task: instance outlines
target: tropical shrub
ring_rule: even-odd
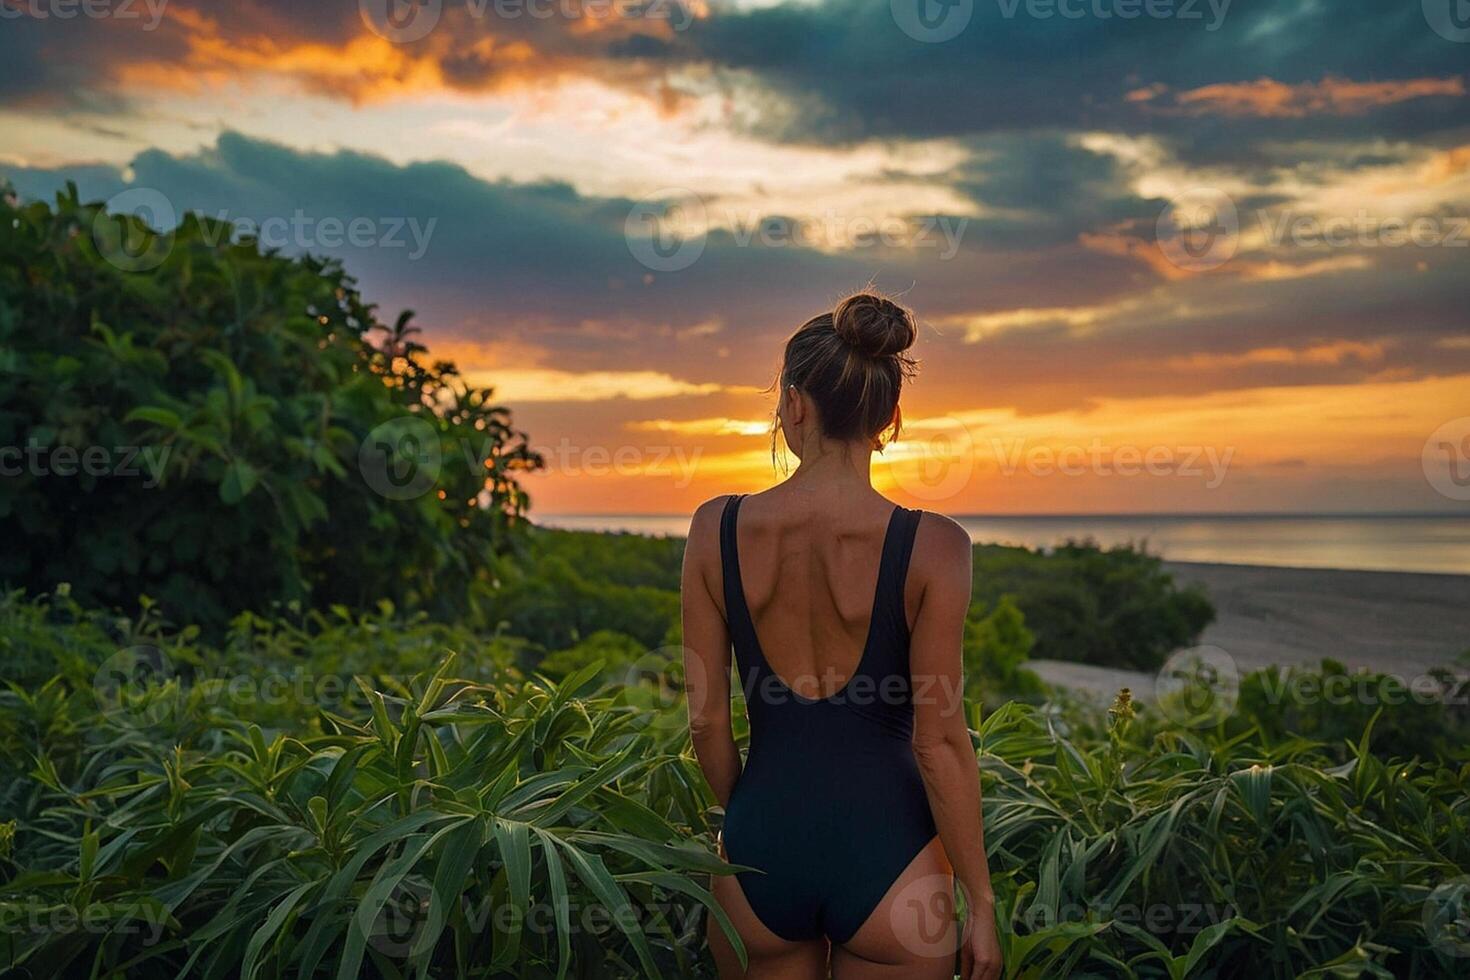
[[[572,559],[555,546],[562,540],[537,528],[523,553],[501,565],[495,590],[484,595],[485,618],[507,633],[526,638],[550,650],[568,648],[589,634],[601,630],[617,631],[650,648],[677,641],[680,603],[677,588],[660,588],[644,584],[629,585],[588,576]]]
[[[676,751],[677,732],[651,723],[647,713],[584,690],[595,667],[558,684],[512,681],[490,685],[455,679],[447,657],[436,673],[379,692],[364,680],[336,710],[319,710],[319,731],[267,732],[176,681],[125,688],[101,706],[58,678],[31,693],[14,687],[0,703],[8,743],[33,755],[34,767],[7,814],[14,847],[0,861],[0,931],[7,933],[6,964],[38,976],[134,974],[215,977],[298,976],[568,976],[692,976],[703,970],[694,908],[713,904],[696,875],[726,870],[710,849],[706,816],[711,801],[692,761]]]
[[[974,606],[967,614],[963,645],[963,662],[966,700],[972,704],[997,707],[1008,698],[1039,699],[1046,689],[1039,677],[1024,666],[1034,645],[1034,635],[1026,626],[1024,616],[1009,596],[1003,596],[993,610],[981,615]]]
[[[703,875],[724,872],[709,846],[720,815],[687,746],[676,664],[643,656],[602,682],[596,660],[554,682],[523,675],[525,648],[391,612],[308,614],[293,624],[239,616],[218,648],[149,616],[130,623],[87,613],[64,597],[38,602],[0,599],[0,632],[31,670],[53,662],[51,679],[8,684],[0,706],[0,967],[50,975],[497,977],[711,975],[701,933],[710,910]],[[1341,744],[1267,732],[1247,718],[1192,731],[1122,696],[1104,720],[1011,702],[989,713],[973,732],[985,801],[985,826],[1009,977],[1454,976],[1470,948],[1462,929],[1470,861],[1470,755],[1462,744],[1407,762],[1379,745],[1374,715]],[[112,640],[158,651],[174,670],[115,671]],[[1018,617],[1007,610],[971,632],[1024,645]],[[271,678],[295,670],[333,683],[274,688]],[[585,652],[635,650],[613,634],[591,635]]]
[[[1152,737],[1133,732],[1135,708],[1125,692],[1114,705],[1101,738],[1069,738],[1046,716],[1016,703],[991,714],[976,734],[985,796],[985,833],[997,887],[1008,976],[1265,977],[1332,976],[1445,977],[1458,975],[1467,953],[1465,876],[1470,866],[1470,769],[1465,760],[1386,760],[1373,753],[1371,724],[1350,748],[1348,761],[1339,765],[1318,743],[1299,738],[1268,746],[1254,729],[1235,737],[1152,726]]]
[[[133,610],[140,594],[151,595],[180,620],[217,630],[238,610],[265,612],[289,603],[369,609],[381,599],[448,617],[465,614],[528,501],[515,476],[539,462],[489,389],[467,386],[450,363],[428,361],[406,313],[388,327],[336,262],[267,253],[251,240],[233,241],[227,223],[190,214],[168,235],[156,235],[135,217],[109,215],[69,190],[52,205],[0,199],[0,496],[0,582],[41,593],[65,582],[86,605]]]
[[[1389,754],[1404,757],[1444,757],[1470,742],[1470,677],[1445,667],[1418,678],[1411,684],[1395,676],[1366,670],[1349,671],[1343,664],[1326,658],[1315,668],[1273,666],[1242,677],[1236,708],[1229,721],[1233,733],[1256,729],[1265,738],[1282,743],[1298,736],[1313,739],[1344,760],[1351,755],[1351,745],[1372,720],[1375,744]]]
[[[1034,656],[1147,671],[1158,670],[1172,650],[1192,644],[1215,617],[1213,608],[1199,586],[1179,587],[1157,557],[1131,545],[1104,549],[1091,542],[1071,542],[1046,552],[994,545],[976,546],[973,574],[975,600],[990,608],[1009,595],[1035,636]]]

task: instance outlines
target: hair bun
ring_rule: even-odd
[[[897,355],[911,346],[917,338],[917,328],[912,313],[902,306],[885,297],[869,292],[860,292],[840,301],[833,313],[833,326],[836,333],[854,352],[866,357],[877,358]]]

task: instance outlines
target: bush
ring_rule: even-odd
[[[289,624],[239,616],[220,649],[146,617],[118,635],[147,641],[183,668],[98,684],[97,659],[122,623],[83,612],[67,599],[22,603],[12,596],[0,608],[13,648],[36,670],[55,658],[54,678],[0,693],[0,965],[34,975],[321,975],[387,977],[711,976],[700,922],[710,907],[703,875],[728,871],[711,853],[718,812],[688,748],[674,662],[619,674],[631,684],[599,686],[596,660],[555,683],[522,678],[515,645],[482,651],[472,637],[420,619],[316,613]],[[1366,730],[1340,748],[1299,737],[1273,738],[1252,725],[1192,732],[1138,717],[1125,697],[1106,718],[1068,729],[1054,713],[1013,702],[990,714],[973,734],[985,800],[985,826],[1009,976],[1448,976],[1456,975],[1453,886],[1470,865],[1466,751],[1409,762],[1388,757]],[[272,673],[294,667],[320,678],[359,670],[363,679],[278,700],[248,696]],[[1007,604],[970,628],[979,650],[1025,647],[1020,615]],[[584,652],[636,649],[614,634],[596,634]],[[466,650],[449,662],[442,646]]]
[[[1343,664],[1327,659],[1316,668],[1274,666],[1243,676],[1230,730],[1238,733],[1253,728],[1272,741],[1280,744],[1298,736],[1315,740],[1344,761],[1351,756],[1351,747],[1371,725],[1375,744],[1387,753],[1401,757],[1445,757],[1470,742],[1470,679],[1449,669],[1436,670],[1411,687],[1396,677],[1366,670],[1349,671]]]
[[[678,590],[642,585],[626,585],[590,577],[556,546],[561,542],[538,528],[517,560],[504,562],[499,574],[497,588],[485,596],[485,617],[507,633],[525,638],[547,650],[564,649],[597,630],[612,630],[626,635],[651,648],[671,643],[678,637],[679,605]]]
[[[1253,729],[1237,736],[1154,727],[1135,733],[1135,708],[1125,695],[1115,704],[1101,733],[1067,736],[1047,717],[1016,703],[990,715],[977,733],[985,806],[985,830],[1001,915],[1008,976],[1321,976],[1446,977],[1458,975],[1457,950],[1464,950],[1463,902],[1450,891],[1470,866],[1465,758],[1403,762],[1374,754],[1370,733],[1361,733],[1343,766],[1318,743],[1300,738],[1269,745]]]
[[[35,754],[19,805],[6,807],[14,848],[0,860],[0,928],[9,934],[2,961],[38,977],[123,972],[140,975],[397,977],[417,968],[423,976],[565,976],[575,964],[577,975],[692,976],[701,971],[699,939],[688,931],[694,909],[713,901],[693,875],[727,870],[711,850],[705,815],[711,802],[695,767],[641,711],[585,691],[590,670],[556,685],[510,680],[492,686],[456,679],[447,658],[436,673],[382,692],[364,682],[338,711],[321,713],[321,733],[293,729],[272,734],[227,712],[209,711],[191,690],[173,684],[134,689],[99,712],[88,693],[58,681],[0,698],[8,746]]]
[[[1178,587],[1158,558],[1130,545],[1103,549],[1090,542],[1072,542],[1045,553],[1014,547],[983,545],[975,548],[974,598],[991,609],[1005,596],[1010,596],[1035,636],[1034,656],[1146,671],[1158,670],[1172,650],[1193,644],[1214,618],[1214,609],[1198,586]]]
[[[978,615],[976,606],[968,613],[965,626],[963,656],[966,700],[971,704],[997,708],[1007,698],[1039,698],[1046,688],[1038,676],[1023,667],[1034,644],[1034,635],[1026,626],[1023,615],[1009,596],[1003,596],[997,606],[986,615]]]
[[[278,604],[369,609],[381,598],[446,617],[465,613],[527,502],[515,475],[539,462],[488,390],[462,384],[452,363],[427,363],[406,313],[391,327],[381,323],[338,264],[308,257],[294,260],[261,250],[252,240],[232,244],[226,223],[191,215],[169,236],[154,235],[135,218],[106,215],[99,204],[82,205],[72,187],[53,207],[0,200],[0,439],[7,475],[0,483],[0,581],[39,594],[65,581],[85,605],[132,609],[141,594],[151,595],[180,620],[216,630],[241,609],[265,613]],[[144,276],[120,269],[117,235],[160,263]]]

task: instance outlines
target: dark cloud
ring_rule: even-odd
[[[581,0],[448,0],[427,36],[403,43],[353,51],[354,42],[378,42],[359,3],[318,3],[307,0],[234,0],[226,4],[199,0],[99,0],[97,9],[112,16],[84,16],[68,2],[68,18],[48,13],[61,0],[0,0],[0,8],[11,11],[0,31],[0,90],[12,104],[80,112],[125,106],[128,94],[117,83],[129,70],[151,69],[150,84],[188,86],[192,75],[273,70],[296,78],[306,90],[358,101],[412,91],[434,78],[433,84],[471,91],[490,89],[503,84],[579,74],[657,92],[662,62],[650,73],[639,65],[668,48],[666,37],[689,20],[688,10],[672,0],[637,16],[594,15],[598,28],[565,13],[615,8]],[[309,57],[284,56],[309,47]]]
[[[667,20],[627,18],[592,32],[563,17],[472,15],[482,4],[447,2],[441,26],[426,39],[391,49],[408,60],[399,66],[316,72],[298,63],[293,69],[307,88],[349,98],[379,97],[413,76],[414,58],[435,65],[441,85],[466,89],[489,87],[510,79],[584,73],[661,99],[677,98],[678,86],[704,88],[690,67],[708,67],[733,96],[732,123],[766,139],[810,143],[948,138],[970,150],[969,160],[939,179],[978,204],[967,234],[999,248],[1047,248],[1119,224],[1147,225],[1165,203],[1136,197],[1120,160],[1078,145],[1077,132],[1102,131],[1156,137],[1181,166],[1225,167],[1262,185],[1257,207],[1276,196],[1267,182],[1285,168],[1305,184],[1410,156],[1426,147],[1470,143],[1470,97],[1408,97],[1374,88],[1397,79],[1459,79],[1464,48],[1434,34],[1417,5],[1379,0],[1346,15],[1335,5],[1306,0],[1190,2],[1188,18],[1066,16],[1061,10],[1112,9],[1113,0],[976,0],[968,27],[948,42],[920,43],[898,28],[890,4],[851,0],[789,4],[744,11],[718,6],[686,31],[669,31]],[[371,36],[357,8],[283,0],[249,0],[208,7],[171,0],[156,31],[142,30],[145,21],[20,18],[0,30],[0,89],[16,107],[126,119],[127,90],[115,83],[120,72],[145,66],[207,71],[222,56],[200,54],[194,41],[201,33],[257,53],[310,43],[345,60],[351,41]],[[1311,108],[1305,115],[1280,118],[1234,113],[1266,86],[1297,86],[1285,104]]]
[[[725,230],[708,234],[697,262],[667,274],[639,264],[624,234],[633,199],[585,197],[564,183],[521,184],[481,180],[448,162],[399,165],[351,151],[316,155],[226,132],[207,150],[178,156],[154,150],[139,154],[129,166],[131,181],[113,167],[0,170],[27,197],[48,197],[68,179],[79,182],[84,198],[101,199],[127,187],[161,190],[177,214],[187,211],[259,223],[273,219],[286,253],[308,251],[343,258],[347,268],[389,306],[412,306],[441,336],[456,334],[475,340],[517,339],[547,349],[566,366],[590,367],[611,360],[627,366],[657,358],[658,328],[690,326],[713,319],[729,325],[720,342],[738,345],[753,332],[793,324],[794,311],[829,306],[835,296],[861,285],[873,271],[869,263],[792,246],[775,248],[741,244]],[[330,218],[345,226],[365,218],[381,239],[397,227],[397,245],[323,247],[319,223]],[[301,218],[305,232],[281,226]],[[631,349],[632,340],[649,340],[650,348]],[[425,246],[416,258],[415,227]]]
[[[1002,130],[1103,128],[1175,136],[1188,154],[1192,143],[1222,151],[1242,133],[1287,138],[1362,131],[1365,119],[1315,115],[1304,119],[1195,119],[1166,115],[1128,95],[1160,83],[1175,93],[1222,82],[1251,82],[1264,77],[1290,84],[1319,82],[1326,77],[1396,79],[1461,75],[1465,68],[1463,48],[1432,32],[1418,4],[1380,0],[1354,5],[1350,16],[1340,5],[1309,0],[1233,0],[1213,31],[1215,16],[1208,2],[1176,4],[1198,18],[1032,17],[1027,10],[1058,11],[1059,4],[976,0],[969,25],[952,40],[922,44],[897,28],[888,3],[830,0],[819,4],[786,5],[712,17],[693,26],[673,57],[706,61],[741,76],[730,83],[758,85],[786,102],[786,111],[762,113],[751,125],[770,137],[801,142],[842,142],[867,139],[944,137]],[[1400,103],[1369,113],[1374,128],[1398,136],[1462,129],[1470,123],[1466,99],[1435,98]],[[1068,10],[1114,9],[1111,0],[1062,3]]]
[[[1036,150],[1002,142],[1000,176],[974,176],[975,199],[1021,212],[1081,189],[1025,247],[997,246],[993,228],[964,234],[953,257],[943,261],[936,250],[867,247],[832,254],[793,244],[772,246],[717,230],[692,265],[671,273],[651,270],[636,260],[623,233],[633,200],[585,195],[564,183],[487,182],[447,162],[400,165],[359,153],[308,153],[228,133],[204,151],[179,156],[151,150],[133,160],[128,177],[106,166],[5,173],[26,196],[48,196],[68,178],[80,182],[85,197],[102,198],[124,188],[155,187],[175,208],[237,218],[308,221],[304,239],[286,238],[285,249],[336,255],[386,309],[417,308],[431,339],[510,343],[541,354],[544,365],[569,370],[659,370],[694,382],[762,383],[785,335],[808,316],[871,279],[913,303],[925,321],[933,391],[950,390],[968,404],[1013,404],[1035,411],[1075,406],[1085,398],[1361,380],[1391,372],[1411,378],[1470,370],[1470,349],[1441,343],[1463,333],[1464,250],[1444,248],[1297,249],[1278,257],[1277,278],[1247,276],[1262,259],[1244,255],[1215,273],[1171,282],[1129,255],[1100,253],[1062,233],[1066,221],[1086,225],[1144,205],[1117,195],[1118,176],[1106,163],[1053,141]],[[1099,310],[1087,323],[1031,322],[968,343],[965,324],[983,315],[1038,308]],[[316,222],[367,220],[379,235],[398,225],[396,246],[323,246]],[[1368,346],[1291,359],[1246,356],[1262,347],[1301,351],[1342,343]],[[1338,267],[1284,279],[1289,266],[1336,259]],[[429,233],[417,259],[413,227]],[[1021,160],[1031,160],[1032,176],[1014,173]]]
[[[1066,134],[1040,132],[1032,134],[995,134],[970,141],[967,163],[945,176],[950,185],[979,204],[984,216],[974,220],[975,231],[999,247],[1028,248],[1076,240],[1079,234],[1128,222],[1153,221],[1167,202],[1139,197],[1129,187],[1133,176],[1116,156],[1090,150]]]

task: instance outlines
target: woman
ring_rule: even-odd
[[[717,498],[702,505],[692,519],[681,584],[691,736],[699,762],[725,814],[722,844],[728,861],[755,870],[715,878],[711,888],[742,938],[750,962],[745,970],[718,924],[708,934],[722,977],[808,978],[921,980],[954,976],[956,947],[965,980],[997,977],[1001,966],[982,831],[978,772],[963,710],[960,643],[970,595],[971,546],[967,533],[945,517],[896,507],[871,487],[870,456],[900,429],[899,392],[915,365],[905,353],[917,335],[912,314],[888,299],[865,291],[805,323],[787,342],[779,383],[778,427],[801,464],[786,482],[758,494]],[[751,743],[744,770],[731,730],[730,663],[732,643],[747,706]],[[954,877],[966,898],[967,920],[955,934]]]

